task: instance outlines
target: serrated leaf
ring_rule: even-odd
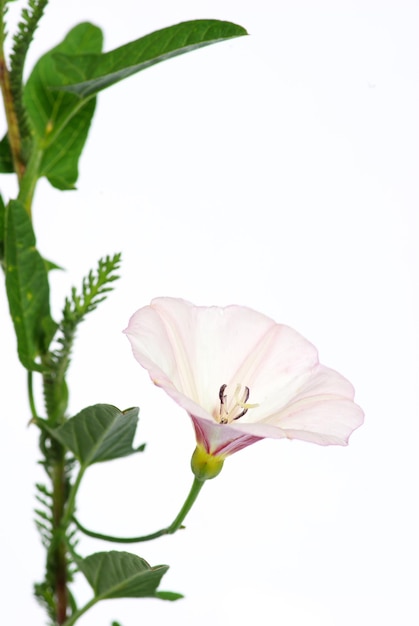
[[[100,599],[125,598],[156,597],[156,591],[162,577],[168,571],[168,566],[162,565],[152,567],[143,559],[133,554],[126,552],[111,551],[95,553],[78,562],[78,566],[93,589],[95,597]]]
[[[7,133],[0,142],[0,173],[14,173],[14,165]]]
[[[131,75],[163,61],[208,45],[248,34],[245,29],[232,23],[216,20],[195,20],[174,25],[152,33],[104,54],[85,54],[71,55],[60,52],[54,55],[57,71],[62,73],[66,83],[58,89],[76,94],[82,99],[89,97],[117,82]]]
[[[52,435],[71,451],[83,466],[87,467],[92,464],[127,456],[139,451],[141,449],[133,449],[132,444],[138,421],[139,408],[131,408],[123,412],[111,405],[103,404],[97,404],[83,410],[60,427],[51,431]]]
[[[17,201],[12,200],[6,209],[5,230],[5,262],[6,286],[11,316],[13,321],[18,345],[18,352],[20,361],[27,369],[41,371],[42,367],[34,361],[39,354],[45,353],[57,327],[50,314],[49,299],[49,287],[47,270],[43,259],[36,248],[36,243],[31,221],[23,205]]]
[[[36,148],[42,152],[42,157],[38,177],[46,176],[51,184],[58,189],[73,189],[78,177],[78,161],[86,140],[95,108],[95,99],[81,102],[77,96],[55,90],[59,87],[70,82],[63,73],[57,71],[53,58],[55,54],[60,53],[68,55],[79,54],[96,54],[101,52],[103,39],[101,30],[88,22],[77,26],[71,30],[60,44],[42,56],[34,68],[24,89],[23,99],[36,140]]]

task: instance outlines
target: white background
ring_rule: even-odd
[[[234,623],[291,626],[418,626],[418,381],[419,351],[418,252],[419,84],[418,3],[406,0],[307,0],[117,1],[51,2],[37,35],[29,65],[79,21],[89,20],[104,28],[106,51],[151,31],[183,20],[208,17],[234,21],[246,27],[252,36],[210,47],[154,67],[102,93],[82,163],[77,192],[59,193],[42,180],[35,197],[34,220],[41,254],[67,269],[52,275],[53,313],[58,318],[64,297],[101,256],[122,250],[125,264],[115,293],[81,326],[71,369],[71,413],[98,402],[142,407],[138,443],[147,441],[146,454],[90,468],[80,493],[79,516],[85,525],[106,533],[133,535],[150,532],[172,522],[193,480],[188,466],[195,439],[187,416],[150,382],[133,357],[122,331],[132,313],[158,295],[182,296],[198,304],[245,304],[297,329],[318,347],[322,361],[353,381],[367,420],[346,448],[324,448],[305,443],[265,440],[229,458],[220,477],[208,483],[188,518],[187,529],[174,536],[130,548],[153,564],[166,563],[171,567],[160,587],[185,593],[186,598],[174,604],[153,600],[105,601],[80,620],[80,626],[108,624],[116,618],[125,626],[160,624],[213,626]],[[24,374],[16,359],[14,338],[3,294],[1,298],[1,548],[1,622],[10,626],[43,626],[46,618],[31,597],[33,580],[41,580],[44,558],[33,523],[33,481],[42,479],[35,429],[26,427],[29,418]],[[82,538],[79,551],[87,554],[113,546]],[[15,187],[11,177],[3,177],[2,195],[9,197]],[[79,580],[76,592],[87,601],[91,591]]]

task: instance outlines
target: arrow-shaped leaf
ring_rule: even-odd
[[[71,451],[84,467],[97,463],[127,456],[142,450],[144,448],[133,449],[132,444],[138,420],[139,408],[131,408],[123,412],[111,405],[97,404],[83,410],[60,427],[51,431],[52,435]]]
[[[65,78],[65,83],[58,89],[76,94],[81,98],[86,98],[135,73],[166,60],[211,44],[248,34],[243,27],[228,22],[213,20],[195,20],[174,25],[152,33],[104,54],[84,54],[72,55],[57,53],[53,56],[58,70]]]
[[[157,592],[157,588],[163,575],[167,572],[169,566],[163,565],[152,567],[143,559],[133,554],[126,552],[111,551],[93,554],[78,562],[79,568],[86,578],[93,589],[95,597],[99,599],[123,598],[158,597],[162,599],[175,600],[181,598],[181,595],[170,592]]]
[[[6,286],[11,316],[14,324],[18,345],[18,352],[21,363],[29,370],[42,370],[41,366],[35,362],[35,358],[41,353],[45,353],[56,330],[56,323],[51,319],[49,304],[49,288],[47,266],[35,246],[35,237],[30,219],[23,205],[17,201],[11,200],[6,210],[5,223],[5,262]]]
[[[78,176],[78,161],[86,140],[95,107],[95,99],[81,102],[79,98],[73,94],[58,91],[55,89],[69,82],[62,72],[58,72],[53,59],[55,54],[75,55],[94,54],[101,53],[103,36],[100,29],[88,23],[76,25],[60,44],[42,56],[32,71],[24,90],[24,101],[35,136],[35,150],[39,150],[42,155],[38,177],[46,176],[51,184],[59,189],[73,189]]]
[[[35,66],[24,89],[24,102],[35,136],[33,149],[38,151],[40,163],[38,177],[46,176],[52,185],[60,189],[73,189],[78,177],[78,161],[86,140],[95,107],[95,95],[105,88],[133,74],[162,61],[211,44],[247,34],[243,28],[232,23],[213,20],[199,20],[183,23],[160,30],[101,55],[102,32],[90,23],[82,23],[71,30],[62,42],[43,56]],[[0,171],[12,168],[7,140],[0,144]]]

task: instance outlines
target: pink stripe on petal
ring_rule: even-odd
[[[169,298],[158,298],[132,316],[126,330],[135,358],[148,372],[153,381],[189,413],[192,419],[198,443],[211,455],[227,456],[265,437],[299,439],[323,445],[346,445],[350,434],[363,423],[363,411],[353,402],[354,392],[352,384],[337,372],[319,364],[317,352],[313,345],[294,330],[248,308],[234,305],[226,307],[198,307],[181,299]]]
[[[195,429],[196,439],[198,444],[202,445],[206,452],[214,456],[228,456],[264,438],[242,432],[238,429],[233,429],[228,426],[219,424],[190,415]]]

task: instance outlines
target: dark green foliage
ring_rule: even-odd
[[[46,370],[44,374],[44,394],[48,418],[50,423],[54,424],[63,418],[68,403],[68,392],[65,377],[69,364],[77,327],[84,319],[86,315],[95,309],[106,297],[112,289],[111,284],[119,278],[115,273],[120,267],[121,254],[112,255],[99,260],[96,272],[90,271],[87,277],[83,279],[81,293],[77,292],[76,288],[72,288],[71,297],[66,299],[62,319],[58,327],[57,348],[49,353],[43,361]]]
[[[55,602],[55,595],[54,590],[47,582],[40,583],[34,583],[34,593],[35,597],[46,612],[50,621],[49,622],[49,626],[55,626],[55,613],[56,609]]]
[[[110,284],[120,277],[114,273],[120,269],[121,258],[121,254],[118,253],[112,256],[107,256],[99,260],[96,272],[91,270],[86,278],[83,279],[81,292],[79,295],[74,287],[71,291],[71,298],[67,298],[63,313],[63,324],[71,326],[79,324],[87,314],[97,308],[98,304],[106,299],[106,294],[112,290]]]
[[[53,501],[52,503],[53,494],[45,487],[47,486],[38,483],[36,486],[37,491],[36,498],[43,508],[41,509],[35,509],[36,519],[36,524],[41,536],[42,543],[47,549],[50,544],[52,536],[52,527],[53,515],[52,511]]]
[[[0,43],[2,46],[6,36],[5,21],[5,17],[7,13],[8,8],[7,5],[10,0],[0,0],[0,18],[1,16],[0,23]]]
[[[17,201],[12,200],[7,207],[5,214],[5,248],[4,252],[6,280],[6,286],[9,303],[10,313],[13,321],[17,339],[19,358],[24,367],[30,370],[42,371],[42,366],[34,360],[46,353],[57,326],[50,316],[48,274],[44,261],[36,248],[35,237],[31,221],[23,205]]]
[[[68,397],[66,377],[78,325],[104,300],[113,286],[120,264],[120,254],[101,259],[95,272],[91,271],[83,281],[80,292],[73,288],[65,303],[60,324],[55,324],[50,313],[48,272],[58,266],[43,259],[38,251],[30,215],[32,199],[38,179],[44,175],[57,189],[73,189],[77,180],[79,159],[85,144],[95,109],[95,97],[98,92],[131,75],[163,61],[199,48],[246,34],[240,26],[215,20],[199,20],[171,26],[103,54],[101,30],[88,22],[74,27],[60,43],[41,57],[23,86],[23,74],[28,50],[48,0],[27,0],[13,41],[9,72],[2,72],[13,158],[7,134],[0,142],[0,172],[11,173],[18,169],[19,195],[6,208],[0,196],[0,261],[5,272],[8,299],[17,339],[19,357],[24,367],[29,370],[28,384],[32,421],[40,427],[40,448],[48,485],[37,484],[36,524],[47,554],[44,580],[35,586],[35,595],[46,610],[52,626],[64,622],[69,612],[71,625],[95,602],[105,598],[146,597],[175,600],[183,596],[176,593],[156,590],[168,566],[152,567],[138,556],[124,552],[101,552],[82,559],[77,553],[75,514],[77,492],[85,470],[90,465],[126,456],[142,450],[144,446],[133,448],[133,442],[138,419],[138,409],[132,408],[122,412],[110,405],[96,405],[85,409],[69,420],[66,416]],[[93,589],[94,599],[79,610],[68,586],[76,571],[82,571]],[[32,371],[42,372],[47,417],[43,419],[37,414],[32,385]],[[0,24],[0,56],[6,34],[3,18]],[[0,15],[4,18],[9,0],[0,0]],[[141,538],[147,540],[167,533],[164,529]],[[76,463],[79,471],[75,478],[73,472]],[[115,620],[111,626],[121,626]]]
[[[13,159],[7,134],[6,134],[0,142],[0,173],[14,173],[14,168]]]
[[[66,580],[71,583],[78,568],[74,559],[77,544],[76,529],[71,527],[61,528],[60,521],[54,513],[54,494],[45,485],[36,484],[37,491],[36,498],[41,507],[35,510],[35,522],[47,555],[46,560],[45,577],[43,581],[34,585],[34,593],[36,598],[45,609],[51,621],[51,626],[55,626],[56,605],[55,590],[57,567],[57,555],[60,550],[60,546],[64,540],[67,547],[66,568]],[[52,477],[55,457],[58,450],[54,444],[50,444],[43,464],[49,476]],[[75,461],[70,459],[64,463],[65,483],[65,499],[70,491],[70,482],[69,478]],[[75,605],[74,600],[70,597],[71,604]]]
[[[115,409],[116,415],[109,425],[98,419],[103,428],[95,428],[95,419],[90,423],[82,423],[82,419],[65,420],[68,395],[65,377],[69,363],[77,326],[82,322],[87,314],[94,310],[112,288],[111,283],[119,277],[115,273],[120,264],[120,253],[100,260],[96,272],[91,271],[83,281],[80,293],[74,288],[65,303],[57,341],[58,349],[49,351],[42,359],[45,398],[48,420],[37,419],[37,423],[41,427],[40,446],[44,459],[42,463],[53,485],[57,485],[57,475],[61,485],[60,496],[39,484],[37,498],[41,507],[36,510],[36,523],[47,553],[45,580],[35,586],[35,595],[45,608],[53,625],[56,618],[56,590],[57,572],[64,572],[67,583],[71,582],[77,567],[75,528],[70,524],[62,525],[62,517],[66,509],[71,488],[71,477],[75,458],[68,455],[68,450],[76,452],[78,444],[84,451],[90,447],[87,442],[77,440],[82,430],[92,434],[90,461],[94,462],[133,453],[132,442],[138,417],[138,410],[131,410],[124,414]],[[55,425],[64,423],[63,430],[57,429],[62,436],[55,436],[48,424]],[[73,613],[77,610],[74,600],[68,590],[69,605]],[[72,438],[75,445],[65,446],[66,438]],[[112,434],[115,424],[121,428],[121,432]],[[61,504],[57,510],[57,497],[61,497]],[[87,419],[93,417],[88,411]]]
[[[139,408],[131,408],[122,412],[112,405],[98,404],[85,409],[58,428],[51,431],[52,435],[64,446],[71,451],[80,463],[82,467],[86,468],[93,464],[127,456],[142,450],[143,446],[137,449],[133,448],[133,441],[138,421]]]
[[[187,52],[212,44],[247,34],[243,28],[232,23],[213,20],[196,20],[169,27],[148,35],[102,55],[102,33],[96,26],[84,22],[71,30],[60,44],[48,52],[38,61],[24,89],[23,100],[35,138],[34,150],[38,153],[40,163],[37,177],[46,176],[51,184],[58,189],[73,189],[78,177],[78,161],[86,140],[95,108],[95,96],[98,92],[123,79],[148,67]],[[8,165],[6,151],[4,157],[4,168]]]
[[[76,94],[82,99],[88,98],[111,85],[151,66],[174,57],[212,44],[248,34],[244,28],[234,24],[217,20],[196,20],[182,23],[159,30],[111,51],[101,54],[86,54],[82,53],[69,55],[58,52],[53,55],[58,72],[63,74],[63,86],[59,89]]]
[[[79,568],[86,578],[93,589],[95,597],[99,599],[124,598],[156,597],[157,589],[162,577],[168,571],[168,566],[164,565],[152,567],[143,559],[133,554],[126,552],[109,551],[92,554],[78,563]],[[173,593],[163,598],[173,600],[181,598],[180,594]]]
[[[63,73],[57,71],[53,58],[55,54],[60,53],[68,55],[81,54],[97,54],[101,52],[103,39],[101,30],[90,24],[80,24],[71,30],[60,44],[41,57],[31,73],[24,90],[23,99],[34,136],[34,150],[38,152],[40,163],[37,177],[46,176],[52,185],[60,190],[73,189],[78,177],[78,162],[86,140],[95,108],[95,99],[82,102],[74,94],[65,94],[56,90],[69,82]]]
[[[48,0],[29,0],[28,5],[28,9],[24,8],[21,15],[21,20],[18,25],[18,29],[13,38],[13,44],[12,53],[10,59],[10,87],[18,122],[22,144],[22,161],[26,162],[30,151],[31,133],[27,115],[23,102],[23,73],[26,55],[33,38],[34,33],[42,16]]]
[[[1,194],[0,197],[0,264],[3,265],[4,251],[5,226],[5,206]]]

